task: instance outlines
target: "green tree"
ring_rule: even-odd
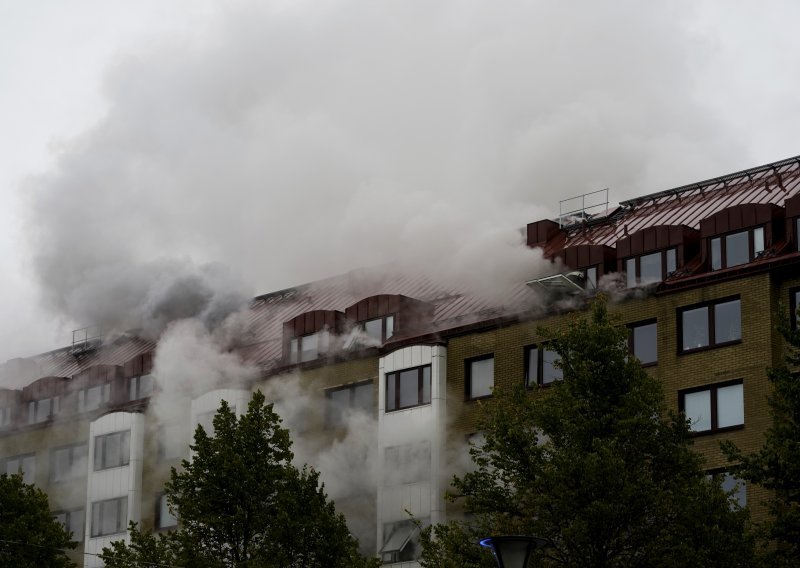
[[[21,474],[10,475],[2,474],[0,478],[0,557],[2,565],[23,568],[38,568],[44,566],[59,568],[76,566],[67,555],[66,550],[75,548],[78,544],[71,540],[71,536],[50,512],[47,495],[37,487],[23,483]]]
[[[800,566],[800,382],[796,373],[800,365],[800,331],[791,328],[788,318],[783,317],[780,322],[779,329],[786,341],[786,352],[783,363],[766,371],[773,390],[769,399],[773,421],[765,436],[764,444],[760,450],[747,455],[731,442],[722,443],[723,450],[734,464],[731,469],[739,478],[762,486],[772,492],[767,504],[769,519],[759,526],[757,532],[763,545],[760,556],[766,566]]]
[[[294,567],[344,568],[375,565],[358,554],[358,541],[349,534],[343,515],[337,514],[319,482],[319,473],[309,468],[298,469],[290,463],[293,457],[289,432],[281,426],[281,421],[261,392],[256,392],[250,401],[247,413],[238,418],[224,400],[213,420],[214,432],[211,436],[200,426],[195,430],[192,460],[183,460],[180,472],[173,467],[165,491],[170,509],[180,520],[179,528],[172,533],[155,535],[140,531],[135,525],[131,527],[131,543],[115,542],[101,556],[109,568],[131,568],[148,562],[190,567],[216,567],[243,566],[263,568]]]
[[[627,351],[627,330],[609,315],[604,300],[597,300],[588,315],[576,314],[563,332],[540,331],[554,338],[550,345],[560,356],[563,379],[533,397],[521,387],[509,390],[495,389],[493,400],[484,405],[479,426],[486,441],[470,448],[475,470],[455,479],[450,499],[463,503],[468,520],[428,528],[423,534],[422,566],[444,568],[492,568],[492,556],[475,545],[480,537],[498,534],[531,534],[549,539],[551,546],[535,554],[532,565],[577,567],[746,566],[751,562],[752,544],[745,536],[748,512],[736,508],[718,483],[704,473],[701,459],[691,448],[691,436],[686,419],[665,411],[661,386]]]

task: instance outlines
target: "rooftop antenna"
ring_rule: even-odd
[[[569,198],[559,201],[559,227],[562,227],[585,221],[595,217],[604,216],[608,214],[609,197],[609,188],[598,190],[574,197]]]

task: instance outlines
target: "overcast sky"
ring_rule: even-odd
[[[519,248],[516,229],[558,211],[558,200],[609,186],[613,202],[798,154],[798,77],[800,3],[706,2],[361,1],[355,0],[265,2],[185,0],[91,1],[0,0],[0,253],[4,267],[0,303],[0,361],[66,345],[73,328],[98,322],[132,326],[131,320],[107,317],[111,305],[130,313],[157,296],[149,284],[179,273],[230,285],[246,294],[262,293],[359,267],[395,260],[465,278],[523,277],[514,267],[535,261]]]

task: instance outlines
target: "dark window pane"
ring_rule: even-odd
[[[717,270],[721,268],[722,264],[721,241],[719,237],[711,239],[711,266],[712,270]]]
[[[301,348],[300,361],[305,362],[313,360],[318,357],[319,341],[319,335],[317,333],[301,337]]]
[[[744,424],[743,397],[743,384],[735,384],[717,389],[717,427],[720,428],[731,426]]]
[[[289,359],[290,363],[297,363],[299,360],[299,338],[294,338],[290,340],[289,349]]]
[[[328,413],[328,426],[336,426],[342,423],[342,417],[345,410],[349,407],[350,401],[350,389],[339,389],[328,393],[329,402]]]
[[[556,380],[559,380],[563,378],[562,370],[553,366],[554,361],[560,361],[560,357],[555,351],[548,349],[543,349],[542,356],[543,361],[542,372],[542,384],[549,384]]]
[[[538,376],[538,350],[535,346],[527,349],[526,354],[526,363],[527,367],[526,386],[531,388],[537,384]]]
[[[636,286],[637,282],[636,275],[636,258],[630,258],[626,260],[626,275],[627,287],[631,288]]]
[[[633,330],[633,337],[634,355],[639,359],[642,364],[657,363],[657,324],[653,323],[634,327]]]
[[[764,235],[764,227],[758,227],[753,230],[753,235],[754,255],[757,255],[763,252],[765,248]]]
[[[703,431],[711,429],[711,390],[704,390],[697,392],[684,394],[684,411],[691,424],[690,429],[693,431]]]
[[[726,236],[726,266],[730,267],[747,263],[751,260],[749,250],[749,238],[748,231],[731,234]]]
[[[662,279],[661,252],[640,256],[640,281],[645,284],[647,283],[661,281]]]
[[[387,382],[386,393],[387,391],[386,410],[389,411],[397,409],[396,402],[396,387],[397,373],[392,373],[387,375]]]
[[[586,269],[586,289],[592,290],[597,288],[597,267],[590,267]]]
[[[737,478],[731,474],[726,472],[723,475],[721,486],[725,492],[733,492],[729,498],[740,507],[746,507],[746,486],[744,481]]]
[[[400,398],[398,407],[403,408],[413,406],[419,404],[419,372],[416,368],[412,370],[404,371],[400,373]]]
[[[371,338],[376,340],[381,343],[382,339],[382,335],[383,319],[379,318],[368,321],[364,324],[364,329],[366,334]]]
[[[354,387],[354,392],[352,406],[356,409],[368,414],[372,414],[373,404],[373,387],[372,383],[365,383]]]
[[[393,336],[394,332],[394,316],[387,316],[385,321],[386,323],[386,338],[387,340]]]
[[[714,306],[715,326],[715,343],[722,343],[741,339],[740,299],[719,304]]]
[[[677,270],[677,266],[676,249],[673,248],[666,251],[666,269],[667,275],[671,274]]]
[[[470,362],[470,391],[468,394],[469,398],[476,398],[490,395],[492,387],[494,386],[494,358],[489,358]]]
[[[431,366],[427,366],[422,369],[423,377],[423,388],[421,404],[427,404],[431,402]]]
[[[682,350],[688,350],[708,346],[709,342],[708,315],[708,307],[695,308],[697,309],[686,310],[682,312],[682,337],[683,335]]]

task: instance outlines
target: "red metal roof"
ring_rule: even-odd
[[[738,204],[773,204],[782,206],[786,199],[800,193],[800,156],[758,167],[622,202],[620,207],[607,216],[564,228],[566,238],[563,243],[553,242],[546,247],[546,253],[551,254],[565,247],[586,244],[605,245],[614,247],[619,239],[647,227],[663,225],[683,225],[698,229],[701,221],[719,211]]]

